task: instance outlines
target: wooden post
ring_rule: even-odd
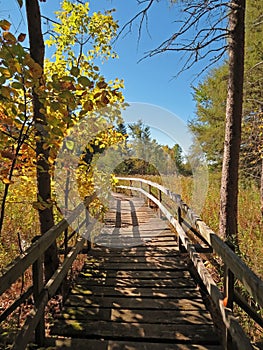
[[[43,256],[41,256],[33,263],[32,268],[33,289],[33,293],[34,301],[35,305],[38,305],[39,301],[39,298],[44,286],[44,277],[43,260]],[[44,312],[35,330],[35,340],[36,344],[40,347],[44,347],[45,337],[45,323]],[[36,236],[32,241],[32,243],[34,243],[40,236]]]
[[[66,228],[64,232],[64,259],[66,258],[68,251],[68,228]]]
[[[186,248],[184,246],[180,237],[179,235],[178,238],[179,251],[183,253],[186,252]],[[178,205],[177,212],[177,219],[180,226],[182,222],[182,220],[181,209]]]
[[[151,194],[152,188],[152,186],[150,185],[148,185],[148,193]],[[148,199],[148,205],[150,208],[150,202],[151,204],[149,197]]]
[[[86,239],[86,244],[87,250],[88,252],[91,248],[91,234],[90,236],[88,231],[89,229],[90,219],[90,215],[88,210],[89,208],[89,206],[87,206],[87,208],[85,210],[85,222],[87,238]]]
[[[129,180],[129,184],[131,188],[132,186],[132,180]],[[130,195],[132,198],[132,190],[130,190]]]
[[[225,306],[233,311],[234,294],[234,290],[235,278],[233,272],[229,269],[227,265],[225,263],[224,270],[224,298],[225,296],[224,302]],[[233,342],[231,335],[228,329],[226,328],[223,336],[223,340],[225,348],[225,349],[230,350],[237,350],[237,348]],[[235,250],[234,245],[230,242],[225,242],[234,252]]]
[[[143,185],[141,180],[140,183],[140,189],[143,189]],[[143,195],[140,191],[140,197],[143,198]]]
[[[159,188],[158,193],[158,199],[160,202],[161,204],[162,200],[162,192]],[[162,213],[159,207],[158,210],[159,218],[162,218]]]

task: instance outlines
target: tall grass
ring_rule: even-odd
[[[260,209],[260,191],[255,183],[245,184],[244,185],[241,180],[239,188],[238,219],[238,235],[239,247],[242,257],[252,270],[263,279],[263,222]],[[220,195],[220,173],[209,174],[209,183],[204,204],[200,216],[215,233],[218,233],[219,225]],[[189,177],[169,177],[171,178],[163,177],[157,182],[160,182],[174,192],[180,193],[183,201],[188,204],[191,203],[193,191],[193,178]]]

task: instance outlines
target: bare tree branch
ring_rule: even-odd
[[[147,13],[150,8],[153,4],[155,0],[137,0],[138,3],[141,4],[145,2],[148,2],[148,5],[142,10],[129,20],[122,28],[116,38],[115,41],[119,38],[124,31],[128,28],[128,33],[131,32],[133,23],[139,18],[141,17],[138,32],[138,41],[140,41],[142,30],[143,24],[146,19],[146,25],[148,21]]]
[[[193,1],[187,0],[183,2],[182,15],[179,20],[172,22],[179,27],[168,39],[163,41],[160,45],[153,49],[146,52],[139,62],[145,59],[168,51],[183,52],[188,54],[183,56],[185,61],[180,71],[180,73],[193,66],[196,62],[206,58],[211,58],[206,68],[219,61],[224,55],[227,49],[226,39],[231,34],[227,28],[227,24],[229,12],[229,8],[232,6],[230,2],[214,0],[208,0],[204,1],[196,0]],[[148,14],[149,10],[157,0],[136,0],[139,5],[145,4],[144,8],[131,18],[121,29],[116,39],[117,40],[128,27],[128,33],[131,32],[133,24],[139,20],[138,37],[138,43],[142,35],[143,26],[145,25],[148,33]]]
[[[41,15],[41,18],[45,19],[49,22],[51,22],[55,24],[60,24],[56,21],[51,19],[50,18],[43,15]]]

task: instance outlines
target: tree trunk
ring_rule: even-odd
[[[261,213],[263,218],[263,159],[262,157],[261,164],[262,162],[261,173],[261,177],[260,190],[261,206]]]
[[[220,198],[220,222],[219,226],[220,232],[220,236],[224,239],[229,239],[237,243],[238,233],[238,177],[239,157],[241,137],[242,109],[243,95],[244,65],[244,38],[245,16],[245,0],[233,0],[230,2],[231,12],[229,16],[229,73],[228,90],[226,112],[226,121],[225,138],[223,162]]]
[[[43,147],[47,134],[46,128],[47,122],[45,116],[40,111],[42,105],[36,92],[33,92],[33,105],[34,123],[36,130],[36,142],[37,174],[38,200],[41,199],[44,203],[51,204],[51,182],[50,167],[48,162],[49,150],[43,148]],[[26,0],[26,7],[30,47],[30,55],[43,69],[44,65],[44,44],[41,26],[40,10],[38,0]],[[54,243],[47,251],[45,255],[45,277],[47,281],[57,268],[59,263],[56,244]],[[51,228],[54,225],[53,210],[51,205],[45,209],[39,211],[41,234],[43,234]],[[41,77],[39,83],[42,84]]]

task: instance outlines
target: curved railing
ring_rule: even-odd
[[[234,303],[236,303],[252,318],[263,328],[263,320],[257,312],[247,302],[238,292],[235,287],[235,281],[239,280],[256,303],[263,308],[263,282],[220,237],[213,232],[197,214],[182,200],[180,195],[174,193],[168,189],[161,185],[145,179],[130,177],[117,177],[119,184],[115,188],[126,190],[139,192],[146,197],[157,206],[170,223],[176,229],[178,236],[180,250],[184,249],[188,252],[195,267],[222,318],[225,328],[225,349],[233,349],[233,343],[235,343],[238,349],[253,349],[252,345],[232,312]],[[223,278],[224,290],[222,294],[204,264],[199,253],[210,253],[213,252],[223,260],[225,273]],[[169,211],[163,203],[163,194],[169,197],[175,206],[176,217]],[[197,236],[201,242],[205,243],[205,247],[199,244],[193,242],[188,234],[189,231]],[[157,194],[153,194],[153,188]],[[127,185],[121,183],[129,183]],[[147,186],[147,191],[144,187]]]

